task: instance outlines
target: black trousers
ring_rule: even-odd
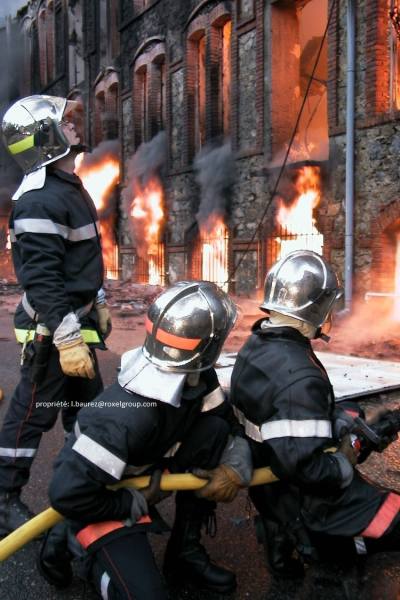
[[[400,552],[400,514],[398,513],[387,530],[379,538],[361,537],[352,537],[330,536],[319,533],[310,532],[310,540],[315,547],[320,558],[324,560],[349,563],[358,557],[365,556],[382,552]]]
[[[94,399],[103,389],[103,385],[94,351],[96,377],[91,380],[85,378],[65,376],[61,369],[58,350],[52,345],[49,357],[47,370],[43,381],[38,385],[34,386],[31,382],[31,365],[28,359],[21,367],[20,380],[11,399],[0,433],[0,491],[19,491],[28,481],[31,466],[40,443],[42,433],[51,429],[55,424],[59,411],[62,410],[63,427],[66,432],[70,432],[82,403],[87,403]]]
[[[165,600],[167,596],[163,580],[155,564],[153,554],[145,532],[138,531],[138,526],[132,528],[132,533],[126,530],[121,530],[121,537],[116,538],[114,533],[102,538],[101,547],[93,553],[93,559],[89,577],[102,598],[113,600]],[[218,417],[203,413],[185,436],[177,453],[170,461],[171,472],[184,472],[194,467],[215,468],[228,440],[229,427],[226,421]],[[194,510],[207,512],[206,501],[196,498],[192,492],[178,492],[177,497],[178,509],[182,502],[193,505]]]

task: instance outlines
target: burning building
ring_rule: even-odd
[[[117,149],[109,163],[84,160],[77,168],[99,208],[108,277],[131,277],[134,281],[163,284],[188,277],[210,278],[236,294],[254,294],[261,286],[267,268],[282,254],[302,246],[323,253],[344,275],[353,274],[349,284],[356,297],[386,295],[392,309],[400,294],[400,205],[397,178],[400,143],[400,21],[398,0],[358,0],[352,30],[352,0],[95,0],[30,0],[0,32],[6,48],[17,46],[6,41],[18,39],[19,52],[3,56],[10,86],[3,90],[2,105],[21,95],[40,92],[80,98],[86,108],[86,128],[92,146],[101,150],[102,144],[118,140]],[[354,51],[355,84],[349,76]],[[215,152],[205,167],[205,153]],[[355,128],[354,146],[348,134]],[[156,148],[162,131],[162,151]],[[356,157],[351,169],[349,157]],[[347,201],[354,189],[352,204]]]

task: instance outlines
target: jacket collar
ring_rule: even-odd
[[[76,185],[81,186],[82,184],[81,179],[75,174],[71,174],[56,168],[49,168],[48,166],[48,173],[49,175],[53,175],[58,178],[73,184]]]
[[[287,326],[277,327],[273,326],[269,327],[262,327],[263,322],[264,323],[269,320],[265,318],[261,318],[254,323],[252,327],[252,331],[255,335],[264,336],[287,339],[299,342],[308,347],[312,347],[309,339],[302,335],[299,331],[292,327]]]

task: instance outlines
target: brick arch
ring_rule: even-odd
[[[371,266],[374,279],[374,286],[378,291],[389,292],[393,291],[396,262],[397,238],[400,234],[400,199],[396,199],[380,210],[376,217],[371,221],[371,243],[372,261]]]
[[[115,139],[118,135],[118,125],[119,79],[117,71],[113,67],[108,67],[100,72],[95,81],[94,90],[95,115],[94,124],[94,139],[96,145],[106,139]]]
[[[135,147],[152,138],[158,131],[164,127],[165,115],[165,74],[166,48],[164,38],[159,36],[153,36],[142,43],[135,54],[132,62],[133,80],[133,97],[134,115],[133,113]]]
[[[165,54],[165,38],[162,36],[153,36],[146,39],[139,47],[135,53],[131,62],[135,66],[138,62],[140,57],[140,62],[151,62],[154,60],[154,56],[161,53]]]

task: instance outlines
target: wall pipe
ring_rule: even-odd
[[[345,310],[351,310],[352,306],[353,292],[353,273],[354,251],[354,165],[355,143],[354,137],[355,131],[355,60],[356,54],[355,31],[355,0],[347,0],[347,79],[346,102],[346,171],[345,194],[345,279],[344,286]]]

